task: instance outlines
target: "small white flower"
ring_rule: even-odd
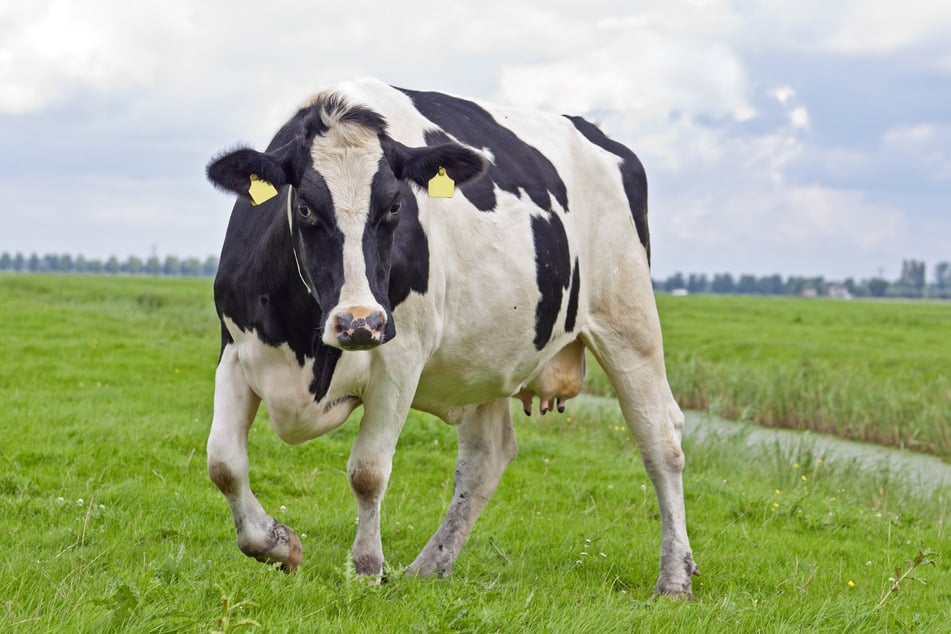
[[[84,501],[82,498],[78,498],[76,503],[77,505],[77,506],[81,507],[84,505]]]
[[[872,561],[868,560],[865,565],[868,567],[872,566]]]
[[[58,504],[62,504],[65,503],[65,499],[62,497],[57,497],[56,499],[56,503]]]
[[[602,558],[606,558],[607,557],[606,553],[602,552],[599,552],[599,554]]]
[[[279,508],[279,512],[282,514],[286,513],[287,509],[285,505],[281,505]]]

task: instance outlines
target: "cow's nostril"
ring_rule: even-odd
[[[385,314],[381,311],[376,311],[366,317],[366,326],[372,330],[377,331],[381,330],[385,324],[386,320]]]

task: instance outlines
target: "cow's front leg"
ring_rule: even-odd
[[[352,548],[352,557],[356,573],[369,576],[382,576],[384,563],[380,527],[380,509],[391,472],[393,456],[409,405],[402,406],[391,403],[386,405],[376,400],[364,403],[365,411],[348,462],[348,478],[357,503],[358,521],[356,536]]]
[[[248,432],[261,401],[248,385],[233,345],[227,345],[216,372],[213,421],[207,444],[207,464],[209,476],[226,498],[234,520],[238,545],[242,552],[263,562],[280,563],[285,571],[292,571],[301,564],[303,557],[300,541],[292,529],[278,522],[266,513],[252,492],[249,483],[249,464],[247,452]]]
[[[452,502],[440,527],[408,569],[408,573],[424,576],[444,575],[449,573],[469,533],[481,512],[494,492],[506,467],[517,455],[517,447],[508,399],[499,399],[471,408],[467,408],[458,420],[448,421],[457,425],[458,451]]]

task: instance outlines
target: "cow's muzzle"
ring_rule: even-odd
[[[387,319],[385,312],[378,309],[353,308],[348,311],[341,311],[332,316],[330,320],[330,325],[334,340],[339,347],[345,350],[364,350],[374,348],[384,342]]]

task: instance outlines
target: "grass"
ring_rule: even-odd
[[[669,378],[677,400],[686,408],[710,411],[731,419],[749,419],[768,426],[804,429],[880,444],[905,447],[951,458],[951,374],[948,370],[951,351],[951,305],[945,303],[867,301],[844,302],[825,299],[657,295],[663,325]],[[606,378],[595,365],[587,380],[588,390],[604,394],[612,393]]]
[[[356,511],[344,472],[355,423],[299,447],[283,445],[262,416],[251,432],[252,483],[264,506],[296,529],[305,547],[304,566],[290,577],[244,557],[237,549],[228,508],[204,472],[204,444],[211,415],[212,382],[219,338],[207,280],[0,276],[0,403],[0,631],[23,632],[299,632],[330,631],[379,632],[614,632],[667,630],[729,632],[942,631],[951,592],[948,490],[912,491],[896,481],[895,475],[824,462],[807,444],[787,451],[771,446],[751,453],[736,436],[687,445],[686,498],[692,543],[703,576],[695,580],[696,602],[649,601],[658,570],[659,516],[653,492],[616,410],[608,401],[570,402],[568,415],[517,419],[520,450],[447,580],[420,580],[399,577],[437,526],[450,499],[455,446],[453,429],[428,416],[412,413],[400,442],[381,523],[391,581],[373,588],[354,575],[348,559]],[[662,299],[669,337],[679,338],[671,304]]]

